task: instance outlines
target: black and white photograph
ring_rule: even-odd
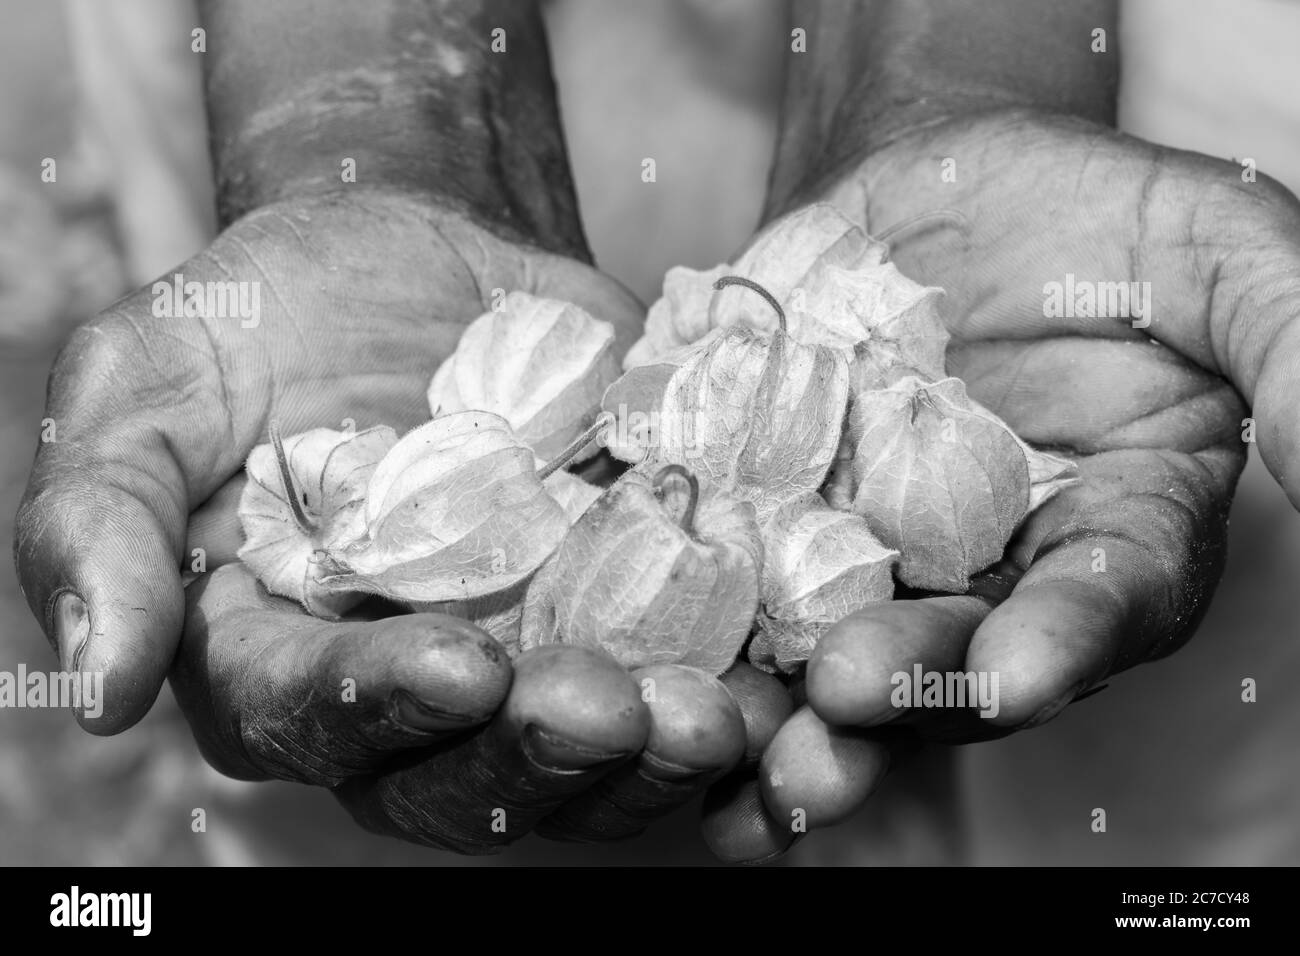
[[[112,896],[114,871],[169,885],[153,868],[408,867],[723,868],[757,881],[792,868],[990,868],[1107,874],[1106,891],[1066,909],[1119,937],[1158,926],[1229,937],[1264,926],[1239,875],[1300,864],[1300,15],[1291,0],[0,0],[0,522],[15,559],[0,566],[0,865],[58,870],[25,923],[150,936],[149,893]]]

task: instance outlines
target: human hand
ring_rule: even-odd
[[[640,682],[605,656],[565,646],[523,656],[515,669],[496,642],[466,622],[435,613],[333,623],[310,618],[295,603],[269,596],[234,559],[241,537],[237,514],[242,463],[273,415],[286,431],[385,423],[402,430],[428,418],[424,395],[431,370],[452,350],[463,325],[488,308],[495,287],[568,299],[617,324],[622,342],[635,335],[641,308],[619,287],[579,261],[503,240],[454,213],[398,195],[372,192],[276,203],[237,222],[179,272],[186,282],[259,282],[261,312],[253,319],[154,316],[149,288],[127,298],[74,335],[52,376],[49,412],[59,440],[43,445],[19,521],[19,565],[33,610],[45,609],[65,668],[105,672],[105,712],[82,723],[100,734],[124,729],[148,709],[170,664],[177,696],[207,759],[222,772],[246,779],[280,778],[330,786],[365,826],[445,848],[481,853],[517,839],[555,811],[543,830],[560,838],[601,839],[627,835],[689,799],[741,756],[746,744],[746,720],[723,684],[678,668],[655,674],[655,699],[643,702]],[[200,555],[208,573],[182,593],[180,570]]]
[[[177,271],[185,283],[235,282],[258,297],[255,316],[160,315],[152,286],[124,299],[75,334],[55,366],[49,392],[50,443],[42,446],[17,523],[16,552],[24,592],[68,668],[105,674],[103,714],[79,719],[94,733],[120,732],[148,710],[167,671],[205,757],[227,774],[248,779],[275,777],[328,786],[372,829],[471,853],[516,839],[576,794],[583,798],[546,823],[553,835],[601,839],[629,832],[698,791],[716,768],[741,757],[750,717],[718,682],[672,671],[656,675],[656,700],[644,701],[636,678],[599,655],[564,647],[521,658],[514,669],[499,645],[465,621],[432,614],[324,623],[264,591],[236,561],[243,462],[274,417],[286,432],[384,423],[402,431],[427,419],[427,382],[469,321],[490,307],[495,292],[518,289],[572,301],[615,325],[621,348],[635,338],[642,308],[619,287],[590,267],[569,174],[538,6],[471,0],[453,9],[419,0],[379,0],[361,7],[338,0],[263,5],[255,0],[202,1],[208,115],[222,235]],[[206,573],[183,591],[181,571]],[[496,34],[509,37],[509,56],[494,48]]]
[[[1075,458],[1082,478],[1029,517],[1000,565],[967,595],[892,602],[855,613],[827,634],[808,663],[805,707],[781,730],[764,758],[761,791],[774,822],[802,808],[809,828],[835,823],[862,804],[889,767],[888,724],[931,740],[972,741],[1040,725],[1113,674],[1175,651],[1195,631],[1221,572],[1230,499],[1251,440],[1294,503],[1300,504],[1300,437],[1294,369],[1300,357],[1300,203],[1271,179],[1244,182],[1242,165],[1155,146],[1081,119],[1010,109],[930,124],[872,150],[857,166],[814,189],[877,231],[942,210],[949,216],[917,221],[891,239],[892,256],[906,276],[947,290],[943,312],[953,335],[948,368],[1025,439]],[[891,703],[892,674],[931,671],[998,675],[998,712],[983,719],[972,711],[901,709]],[[1145,315],[1086,314],[1054,306],[1052,284],[1146,283]],[[955,160],[955,182],[943,180],[944,159]]]

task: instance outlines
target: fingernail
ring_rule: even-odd
[[[532,723],[524,728],[521,737],[521,745],[527,757],[535,764],[545,769],[558,772],[587,771],[627,759],[632,752],[610,752],[588,747],[556,734],[544,730]]]
[[[1021,725],[1022,730],[1036,727],[1052,719],[1065,709],[1087,685],[1087,681],[1081,681],[1073,686],[1065,693],[1038,711],[1027,721]]]
[[[389,698],[389,711],[391,719],[410,730],[417,732],[435,732],[447,730],[462,729],[485,720],[487,715],[476,717],[457,713],[438,708],[419,699],[404,689],[395,689]]]
[[[715,770],[706,770],[696,767],[690,767],[663,759],[647,750],[640,755],[640,770],[651,779],[661,782],[682,783],[690,782],[708,773],[719,772]]]
[[[53,626],[55,642],[61,669],[66,672],[79,670],[89,637],[89,622],[87,606],[82,598],[74,592],[66,591],[57,598],[53,614]]]

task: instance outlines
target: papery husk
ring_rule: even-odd
[[[434,602],[468,600],[508,588],[532,574],[556,548],[569,526],[563,509],[546,490],[536,469],[533,451],[515,436],[507,422],[496,415],[474,411],[439,417],[405,435],[380,462],[367,487],[363,530],[355,539],[330,546],[321,563],[330,572],[321,579],[327,587],[363,591],[402,601]]]
[[[434,417],[471,409],[498,414],[510,424],[517,438],[544,459],[553,458],[595,419],[604,390],[619,376],[619,364],[615,356],[615,330],[610,323],[598,320],[575,304],[516,291],[505,296],[499,309],[484,313],[465,329],[453,354],[440,365],[430,384],[428,399]],[[597,450],[593,444],[582,457],[588,457]]]
[[[656,362],[677,349],[694,344],[710,331],[709,306],[714,294],[713,282],[732,271],[725,263],[704,271],[681,266],[671,267],[665,274],[662,295],[650,307],[647,313],[644,333],[624,357],[623,367],[625,371]]]
[[[245,539],[237,554],[270,593],[294,599],[319,618],[335,619],[365,597],[359,593],[328,589],[320,583],[316,553],[355,532],[363,510],[365,489],[380,460],[397,441],[396,433],[385,425],[357,432],[315,429],[285,438],[283,446],[293,488],[287,490],[273,444],[260,445],[250,454],[246,467],[248,479],[239,503],[239,515]],[[301,525],[287,496],[294,494],[309,527]]]
[[[780,503],[795,495],[816,491],[823,483],[839,445],[849,389],[848,366],[843,354],[823,346],[807,346],[793,341],[779,328],[769,336],[744,328],[728,328],[671,376],[659,412],[658,445],[647,450],[647,461],[685,463],[706,482],[727,488],[754,504],[759,522],[765,522]]]
[[[507,588],[469,600],[435,603],[411,602],[412,610],[441,612],[466,619],[487,632],[503,646],[512,659],[521,652],[520,638],[524,601],[535,574]],[[560,470],[544,479],[543,484],[563,510],[570,524],[575,523],[587,509],[603,493],[603,489],[569,472]]]
[[[792,673],[808,659],[822,634],[839,620],[873,603],[891,600],[894,588],[893,571],[898,563],[899,553],[882,545],[862,516],[830,508],[816,493],[796,497],[779,508],[763,529],[764,557],[759,634],[749,647],[749,659],[754,665]]]
[[[1017,438],[1006,424],[972,409],[961,380],[950,378],[932,384],[909,377],[889,388],[858,394],[850,414],[852,432],[857,438],[853,468],[855,482],[854,511],[866,519],[876,537],[901,554],[899,578],[911,587],[938,591],[965,592],[971,575],[996,562],[1030,506],[1030,476],[1027,458]]]
[[[654,663],[679,663],[719,675],[734,662],[754,622],[763,550],[752,506],[717,487],[702,482],[689,532],[656,491],[653,478],[639,469],[628,472],[579,519],[556,553],[533,578],[525,602],[521,641],[525,649],[556,641],[607,650],[629,669]]]

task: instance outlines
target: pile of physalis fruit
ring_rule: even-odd
[[[1074,475],[1073,464],[1028,447],[1003,421],[968,397],[962,380],[945,375],[946,332],[935,309],[941,289],[922,287],[899,273],[882,244],[827,205],[814,205],[769,227],[737,262],[707,271],[672,268],[620,375],[613,327],[572,304],[515,292],[467,327],[454,354],[436,370],[428,393],[433,419],[399,438],[388,426],[352,432],[316,429],[254,449],[240,510],[246,541],[239,554],[270,592],[298,600],[311,614],[335,619],[368,596],[468,618],[492,634],[512,655],[552,641],[603,648],[629,668],[672,662],[720,675],[741,656],[767,671],[795,672],[831,624],[868,605],[892,599],[896,581],[918,590],[963,592],[971,576],[999,560],[1021,520]],[[606,489],[569,471],[603,448],[630,467]]]

